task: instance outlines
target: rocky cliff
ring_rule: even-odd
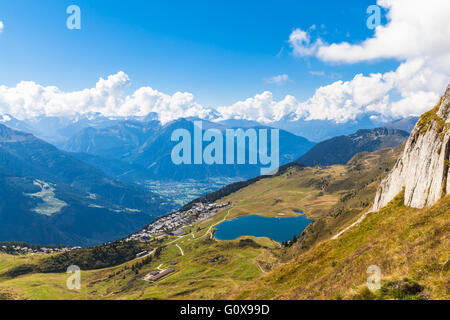
[[[450,149],[450,84],[444,95],[436,107],[422,115],[420,119],[414,128],[406,144],[403,154],[394,167],[389,175],[381,183],[376,195],[372,211],[377,211],[384,206],[390,201],[400,192],[405,188],[405,205],[417,208],[421,208],[435,204],[441,198],[450,191],[449,161]]]

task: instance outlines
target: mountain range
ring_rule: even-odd
[[[0,124],[0,186],[5,196],[0,201],[0,240],[17,240],[43,244],[90,245],[112,240],[138,229],[156,217],[173,209],[179,205],[138,185],[148,181],[202,181],[217,177],[244,180],[258,176],[261,169],[259,165],[175,165],[171,158],[171,152],[176,143],[171,141],[171,135],[177,129],[186,129],[193,137],[196,118],[176,120],[163,125],[151,114],[145,118],[109,119],[96,114],[79,118],[75,124],[63,119],[44,117],[25,123],[9,117],[3,117],[3,122],[31,131],[30,127],[51,127],[58,140],[62,150],[31,134],[9,128]],[[406,139],[407,133],[393,129],[372,129],[360,131],[347,137],[339,137],[317,144],[284,130],[279,131],[280,166],[296,160],[307,165],[344,163],[359,151],[375,151],[385,147],[394,147]],[[239,127],[246,129],[272,129],[254,122],[236,120],[219,122],[202,121],[203,129],[216,129],[223,133],[228,129]],[[65,126],[64,131],[58,130],[63,122]],[[60,138],[65,135],[71,135],[69,139]],[[249,154],[249,145],[244,151]]]
[[[200,180],[221,177],[245,179],[260,175],[261,165],[241,164],[216,164],[210,165],[204,164],[186,164],[174,165],[171,156],[172,149],[179,143],[171,140],[171,135],[175,130],[184,129],[194,136],[194,123],[200,119],[186,119],[182,118],[163,125],[156,121],[145,122],[125,121],[106,128],[86,128],[70,139],[64,148],[68,151],[73,152],[75,156],[92,164],[96,163],[104,172],[110,172],[119,179],[126,181],[142,181],[146,179],[159,180],[172,180],[181,181],[191,179]],[[306,139],[295,135],[283,130],[279,130],[279,161],[280,165],[293,161],[310,149],[314,144]],[[225,130],[235,128],[225,124],[217,123],[201,120],[203,130],[216,129],[225,137]],[[270,127],[261,126],[250,126],[244,129],[266,129],[270,131]],[[244,149],[247,159],[250,149],[248,141]],[[226,147],[224,143],[222,154],[226,154]],[[272,146],[269,138],[268,148],[269,152]],[[193,150],[193,141],[191,145]]]
[[[406,140],[409,135],[408,132],[396,129],[380,128],[360,130],[355,133],[347,136],[340,136],[326,140],[317,144],[305,154],[296,161],[301,164],[310,166],[319,165],[345,164],[356,154],[362,152],[371,152],[385,148],[394,148]]]
[[[171,158],[171,151],[176,142],[171,142],[171,134],[177,129],[185,129],[193,135],[195,118],[177,120],[163,125],[151,115],[144,119],[108,119],[95,114],[78,119],[77,125],[66,126],[65,132],[72,135],[62,146],[65,152],[30,134],[1,125],[0,146],[1,157],[0,166],[1,187],[5,196],[0,200],[1,240],[18,240],[44,244],[90,245],[115,239],[143,226],[157,216],[176,208],[176,204],[167,201],[164,197],[144,189],[136,184],[151,180],[163,181],[206,180],[216,176],[243,180],[260,175],[260,165],[174,165]],[[336,163],[342,163],[358,151],[369,151],[398,144],[407,134],[398,130],[376,129],[358,132],[350,137],[339,137],[340,143],[326,141],[316,145],[308,140],[280,129],[280,165],[297,160],[313,159],[306,165],[320,163],[323,157]],[[246,128],[240,120],[217,123],[202,120],[204,130],[213,128],[223,132],[238,125],[247,129],[271,129],[248,120]],[[33,126],[58,128],[58,124],[69,122],[56,118],[42,118],[33,120]],[[7,122],[28,131],[30,125],[9,117]],[[336,160],[336,145],[344,151],[340,159]],[[373,142],[369,137],[377,137]],[[247,144],[245,152],[250,152]]]
[[[340,135],[347,135],[355,132],[361,129],[371,129],[384,126],[389,128],[398,129],[410,132],[419,118],[417,117],[410,117],[392,120],[383,120],[371,117],[370,115],[358,117],[356,119],[341,123],[330,120],[313,120],[297,119],[292,115],[288,115],[277,121],[263,124],[253,120],[239,119],[231,119],[223,120],[217,117],[219,115],[212,114],[209,118],[204,120],[228,127],[241,128],[268,126],[280,129],[305,138],[314,142],[319,142]],[[63,149],[69,141],[81,131],[86,128],[103,128],[130,121],[135,124],[139,122],[148,122],[155,121],[159,122],[157,113],[150,113],[145,116],[133,116],[121,117],[117,116],[111,117],[96,113],[89,113],[63,116],[39,115],[35,117],[19,120],[8,114],[0,114],[0,122],[11,128],[31,133],[38,137]],[[160,124],[162,126],[168,123]]]
[[[174,143],[169,140],[173,131],[182,128],[194,132],[193,120],[181,119],[163,126],[157,121],[138,121],[130,119],[116,122],[110,126],[90,127],[83,129],[68,142],[67,148],[77,152],[63,151],[29,133],[12,129],[0,124],[0,187],[3,196],[0,200],[0,241],[24,241],[32,243],[76,245],[88,246],[120,238],[140,228],[159,216],[177,208],[177,204],[136,184],[145,179],[165,180],[202,179],[217,176],[250,177],[259,175],[259,167],[252,165],[209,166],[205,164],[196,166],[185,165],[177,166],[173,164],[170,156]],[[280,132],[281,161],[285,163],[291,161],[308,150],[314,144],[305,139],[286,132]],[[203,127],[225,130],[226,126],[205,122]]]

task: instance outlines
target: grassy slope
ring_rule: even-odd
[[[160,256],[142,267],[137,274],[132,270],[132,266],[143,260],[134,260],[115,267],[96,270],[82,271],[82,289],[78,292],[71,291],[66,288],[66,281],[69,275],[62,273],[33,273],[11,278],[5,277],[5,272],[18,265],[29,264],[39,264],[44,257],[28,256],[15,257],[0,253],[0,298],[13,299],[193,299],[211,299],[223,297],[233,289],[259,276],[277,260],[276,256],[279,246],[276,242],[266,238],[255,238],[253,243],[244,243],[239,240],[233,241],[216,241],[212,239],[210,227],[223,220],[232,209],[227,209],[212,219],[207,220],[192,227],[193,232],[184,237],[168,239],[163,244],[164,248]],[[149,272],[159,267],[163,269],[169,267],[172,261],[176,261],[175,273],[153,284],[143,281],[142,277]],[[179,245],[183,251],[183,256],[175,244]]]
[[[262,273],[258,266],[274,259],[269,248],[242,246],[239,241],[225,242],[214,242],[207,238],[196,243],[188,244],[180,243],[186,255],[182,256],[176,246],[171,246],[164,250],[160,258],[140,269],[138,274],[131,270],[132,265],[137,262],[129,262],[116,267],[82,272],[82,289],[78,292],[68,290],[65,285],[68,275],[63,273],[44,274],[40,273],[23,275],[12,279],[4,279],[0,283],[0,298],[41,299],[185,299],[210,299],[219,298],[228,293],[231,289],[257,277]],[[179,262],[174,268],[178,271],[153,285],[141,279],[146,273],[159,267],[164,269],[168,267],[173,260]],[[5,261],[5,255],[0,255],[0,260]]]
[[[287,216],[295,216],[294,211],[299,210],[304,211],[308,217],[315,220],[327,216],[330,210],[338,211],[341,207],[351,208],[358,213],[372,201],[379,181],[394,164],[401,151],[401,147],[394,149],[386,149],[371,153],[361,153],[352,158],[347,165],[336,165],[324,168],[320,170],[309,167],[293,169],[282,175],[261,180],[222,199],[221,201],[230,201],[237,206],[230,217],[235,217],[253,214],[268,216],[279,216],[279,212]],[[345,197],[345,201],[340,200]]]
[[[370,213],[360,225],[354,227],[337,239],[321,242],[294,260],[283,265],[258,280],[238,289],[229,298],[260,299],[301,299],[350,298],[363,289],[368,276],[366,270],[371,264],[381,267],[382,280],[401,279],[405,277],[412,279],[425,287],[424,296],[433,299],[450,299],[449,261],[450,257],[450,242],[448,237],[450,230],[450,195],[431,208],[423,209],[413,209],[404,206],[401,194],[379,213]]]

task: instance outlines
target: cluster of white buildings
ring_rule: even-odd
[[[211,203],[207,204],[199,203],[195,203],[191,209],[184,211],[178,211],[160,218],[146,227],[146,228],[126,238],[125,241],[137,240],[146,242],[163,239],[169,236],[179,236],[185,233],[184,227],[192,226],[193,223],[207,219],[218,213],[221,208],[227,207],[231,203],[227,202],[228,203]],[[46,247],[32,248],[26,246],[14,245],[0,245],[0,252],[6,252],[8,253],[15,252],[19,254],[45,254],[65,252],[82,248],[78,246],[72,247],[63,247],[59,248],[55,247],[50,248]]]
[[[229,205],[231,203],[227,202],[229,203],[223,203],[219,204],[215,203],[205,204],[200,203],[196,204],[192,207],[191,211],[197,215],[198,215],[198,221],[204,220],[209,218],[213,216],[218,213],[218,209],[220,209]]]
[[[159,240],[169,236],[178,236],[184,233],[183,227],[190,226],[195,222],[204,220],[213,216],[218,213],[218,210],[229,205],[231,203],[211,203],[207,204],[199,203],[195,203],[192,208],[186,211],[178,211],[160,218],[142,230],[128,237],[126,241],[138,240],[143,241],[148,241]]]
[[[36,249],[30,248],[26,246],[10,245],[12,246],[3,245],[1,246],[0,247],[0,251],[7,252],[11,252],[11,251],[22,254],[27,254],[25,253],[34,254],[48,254],[53,253],[66,252],[82,248],[80,247],[73,247],[53,248],[41,247]]]

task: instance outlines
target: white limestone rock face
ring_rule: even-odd
[[[433,113],[439,118],[434,117],[432,121],[427,122],[419,121],[413,130],[407,142],[402,156],[396,164],[391,172],[381,183],[376,195],[372,211],[377,211],[388,204],[388,203],[405,188],[405,205],[412,207],[419,208],[433,205],[446,194],[450,192],[449,158],[450,152],[450,85],[449,85],[442,99],[438,110]]]

